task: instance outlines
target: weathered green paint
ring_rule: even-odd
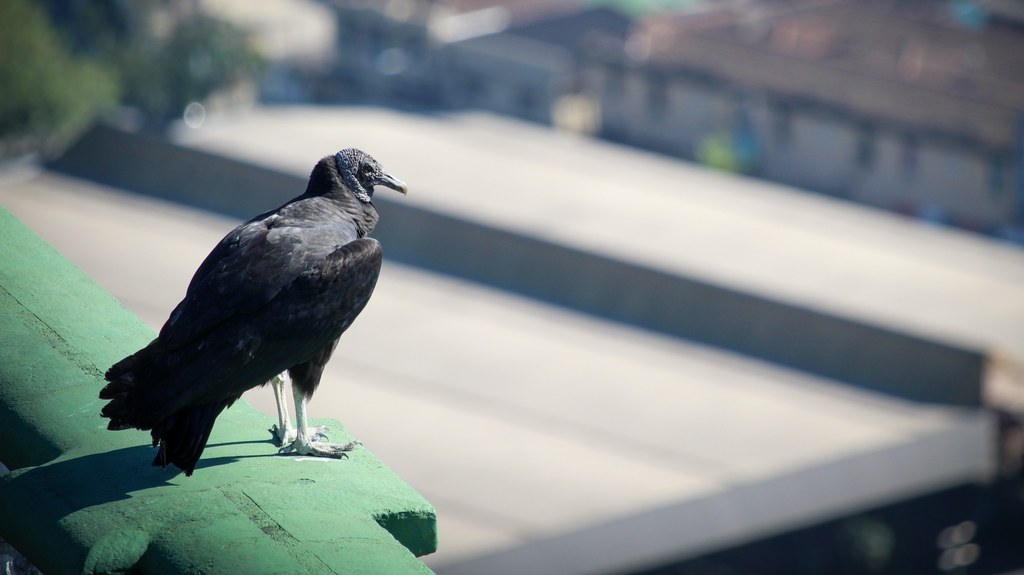
[[[0,479],[0,532],[46,574],[139,572],[153,573],[430,573],[416,557],[436,549],[436,522],[433,508],[364,448],[341,461],[278,456],[266,430],[273,422],[241,401],[221,415],[194,477],[148,465],[154,453],[146,432],[107,432],[97,395],[105,368],[153,338],[152,331],[6,211],[0,208],[0,459],[14,470]],[[334,440],[348,440],[339,422],[327,421]]]

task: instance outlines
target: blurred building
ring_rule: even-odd
[[[501,31],[512,25],[563,12],[571,7],[569,3],[531,0],[390,0],[383,2],[360,0],[334,0],[331,4],[337,12],[338,48],[335,79],[338,94],[342,96],[404,101],[432,105],[444,103],[442,94],[445,78],[450,76],[450,67],[445,59],[447,46],[467,39]]]
[[[336,34],[332,10],[314,0],[270,0],[260,3],[259,10],[253,10],[251,3],[241,0],[196,0],[201,10],[212,17],[231,22],[248,31],[250,40],[262,56],[264,67],[259,87],[259,98],[266,102],[305,102],[319,98],[322,79],[329,72],[335,52]]]
[[[572,1],[494,0],[334,0],[340,34],[335,82],[337,95],[454,108],[479,108],[546,124],[555,124],[733,171],[739,171],[938,222],[1001,235],[1019,235],[1024,224],[1024,135],[1024,32],[1014,3],[935,2],[764,0],[682,3],[688,9],[652,11],[634,21],[620,12]]]
[[[596,7],[568,11],[485,35],[478,35],[452,42],[447,47],[445,55],[446,65],[441,84],[444,103],[454,106],[485,109],[546,124],[569,123],[584,130],[593,130],[594,122],[585,117],[575,122],[565,114],[572,114],[572,105],[580,105],[578,98],[585,90],[581,64],[607,45],[619,46],[626,38],[632,23],[624,14],[608,8]]]
[[[766,1],[717,3],[704,10],[667,16],[662,14],[641,20],[620,52],[597,64],[594,89],[601,104],[602,134],[610,138],[897,211],[990,232],[1021,225],[1024,214],[1024,187],[1021,183],[1022,113],[1024,106],[1024,36],[1019,29],[987,22],[982,15],[934,2],[812,2]]]

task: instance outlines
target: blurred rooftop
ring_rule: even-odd
[[[1024,37],[1017,28],[990,27],[983,30],[959,24],[936,3],[873,0],[858,2],[817,2],[782,0],[764,0],[756,3],[710,2],[680,14],[655,14],[641,21],[626,46],[627,58],[659,68],[682,68],[730,83],[744,90],[758,90],[847,108],[851,113],[896,125],[960,135],[995,149],[1015,144],[1017,119],[1024,104]]]
[[[914,403],[866,391],[745,356],[586,315],[459,279],[387,261],[372,304],[344,339],[311,406],[313,414],[336,418],[438,508],[441,550],[426,561],[440,573],[596,573],[656,564],[938,489],[983,479],[994,473],[993,420],[983,411]],[[189,146],[305,177],[316,159],[346,145],[366,149],[413,188],[405,201],[441,213],[673,273],[698,277],[768,297],[983,350],[995,350],[1016,361],[1024,356],[1024,254],[1009,246],[777,186],[713,172],[645,153],[481,114],[424,115],[370,107],[261,109],[234,117],[211,118],[200,130],[182,129],[176,140]],[[54,174],[20,170],[0,179],[0,201],[156,329],[176,304],[197,264],[236,220]],[[275,409],[268,390],[256,390],[246,398],[268,414]],[[244,189],[230,196],[245,206]]]

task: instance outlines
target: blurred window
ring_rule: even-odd
[[[903,137],[902,156],[902,164],[904,173],[907,177],[911,177],[915,175],[919,164],[919,150],[920,146],[918,137],[913,134],[908,134]]]
[[[624,82],[624,75],[620,69],[613,65],[609,65],[604,68],[604,84],[605,92],[616,96],[622,92],[622,86]]]
[[[463,97],[465,101],[472,102],[476,102],[483,91],[483,82],[476,73],[468,72],[464,74],[462,82],[463,90]]]
[[[782,102],[775,106],[773,121],[773,136],[776,144],[787,145],[791,142],[792,136],[792,109],[790,104]]]
[[[997,155],[990,160],[989,167],[989,191],[992,196],[1001,196],[1006,187],[1006,162],[1003,156]]]
[[[856,154],[856,160],[858,168],[869,169],[873,166],[875,161],[876,147],[876,134],[874,126],[865,123],[861,128],[857,145]]]
[[[648,91],[648,110],[649,114],[656,117],[660,117],[664,115],[668,107],[667,82],[663,76],[659,75],[651,75],[648,79],[647,87]]]
[[[518,91],[518,108],[524,113],[529,114],[536,110],[539,107],[541,99],[537,90],[531,87],[524,87]]]

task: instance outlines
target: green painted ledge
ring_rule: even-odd
[[[14,471],[0,478],[0,533],[47,575],[70,573],[430,573],[416,557],[436,550],[436,519],[433,507],[363,448],[341,461],[278,456],[266,430],[273,422],[241,400],[219,418],[208,447],[193,477],[149,466],[154,452],[144,431],[107,432],[97,396],[105,367],[148,342],[154,336],[150,329],[4,209],[0,207],[0,460]],[[346,440],[340,423],[329,421],[337,440]]]

